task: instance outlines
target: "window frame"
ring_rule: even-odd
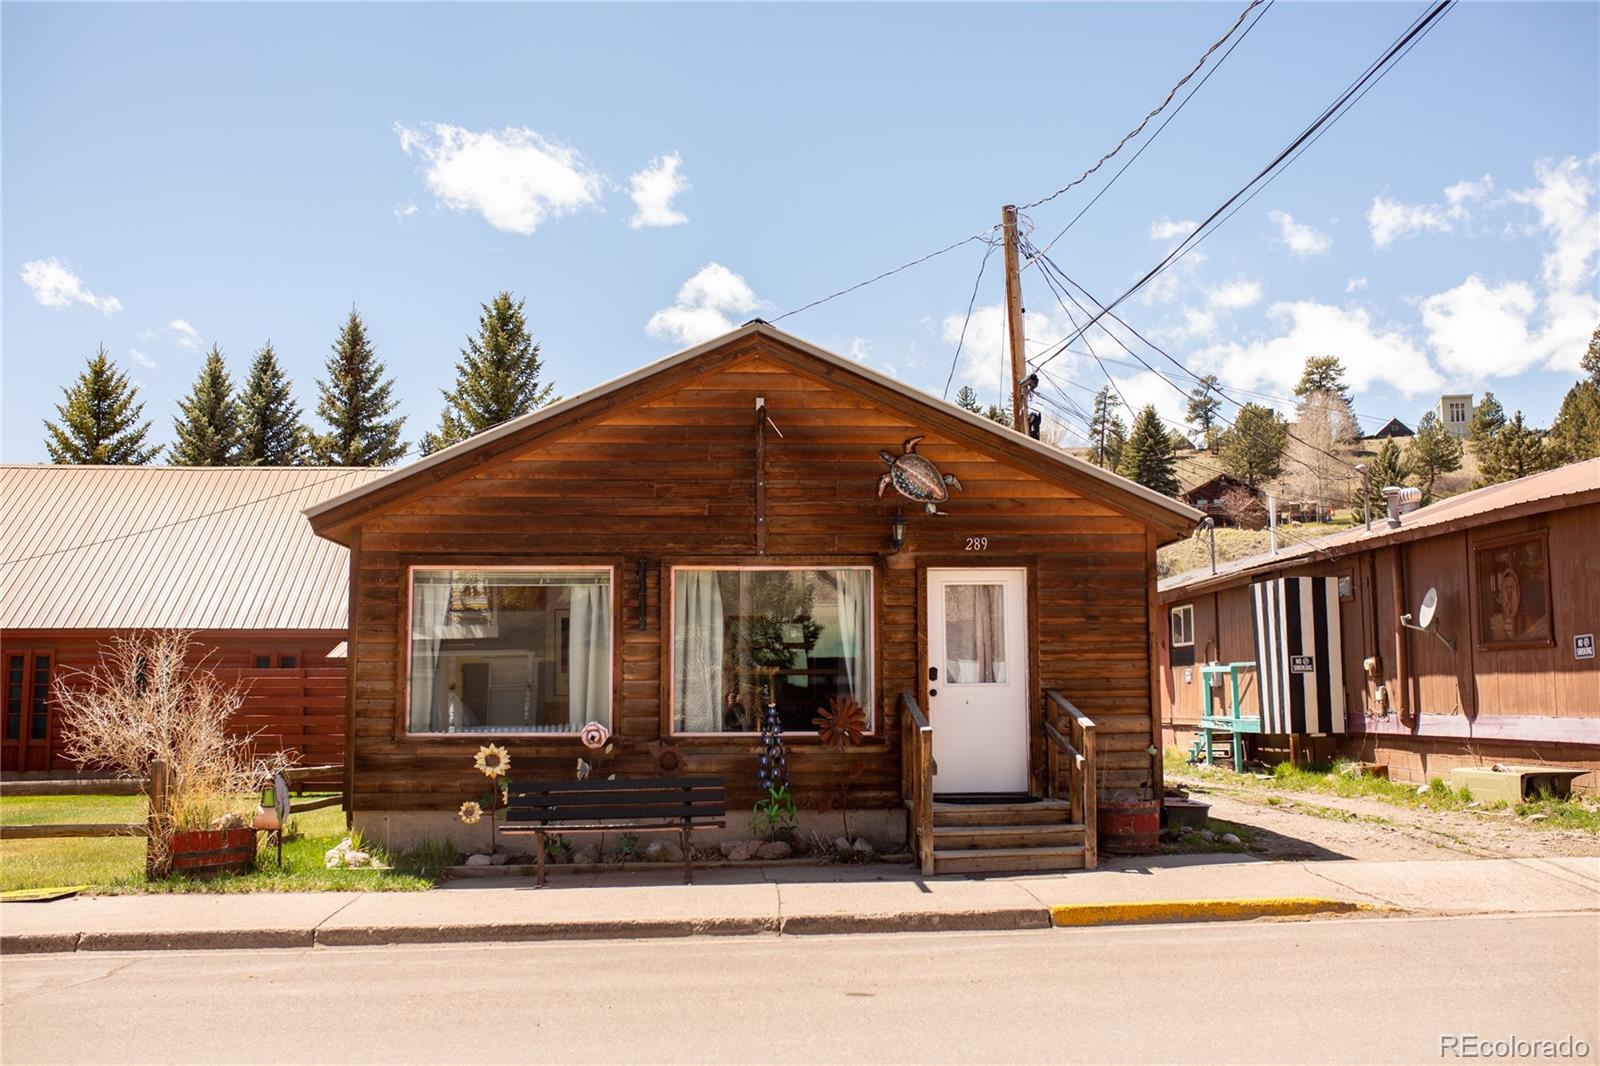
[[[662,667],[661,712],[663,737],[702,740],[726,739],[743,743],[761,736],[760,731],[678,731],[672,697],[675,685],[676,652],[675,605],[677,574],[681,571],[714,571],[719,572],[853,570],[866,571],[869,577],[869,615],[867,628],[868,642],[865,657],[867,669],[866,699],[862,706],[867,718],[866,740],[880,737],[879,682],[876,656],[879,644],[878,623],[879,569],[874,564],[857,560],[847,561],[821,560],[787,563],[701,562],[677,562],[663,560],[665,593],[661,598],[661,647]],[[783,730],[783,737],[820,743],[819,731],[813,730]]]
[[[481,744],[490,740],[519,743],[578,738],[582,729],[565,731],[453,732],[442,730],[416,731],[411,730],[413,622],[415,574],[420,571],[553,572],[602,573],[607,575],[611,621],[606,670],[609,680],[606,728],[615,734],[618,709],[618,647],[621,641],[620,566],[617,562],[541,564],[537,562],[481,564],[468,561],[415,563],[406,565],[405,606],[399,637],[404,649],[400,661],[402,698],[397,702],[396,737],[401,740],[443,738]]]
[[[1169,609],[1169,648],[1187,647],[1192,649],[1195,645],[1194,606],[1192,603],[1175,606]],[[1173,623],[1181,616],[1187,617],[1187,640],[1179,641],[1176,637],[1173,630]]]

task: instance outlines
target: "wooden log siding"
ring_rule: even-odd
[[[407,737],[405,702],[407,568],[416,565],[602,565],[615,567],[616,671],[612,710],[618,776],[655,772],[644,746],[670,730],[666,683],[671,605],[663,600],[674,564],[873,565],[876,615],[874,733],[857,749],[841,754],[799,736],[788,739],[790,781],[803,806],[820,798],[859,759],[867,769],[851,791],[854,806],[896,809],[901,801],[898,693],[927,698],[919,640],[919,559],[939,565],[1030,566],[1037,620],[1038,672],[1031,688],[1061,690],[1101,726],[1101,788],[1150,789],[1151,690],[1146,625],[1151,575],[1145,521],[1065,484],[1024,467],[1041,461],[1000,459],[1001,447],[987,451],[920,421],[911,401],[892,408],[756,342],[736,358],[710,359],[711,369],[625,399],[602,398],[600,418],[575,409],[562,427],[514,451],[492,442],[475,470],[452,465],[425,475],[423,487],[387,486],[365,514],[340,507],[320,527],[360,546],[352,556],[351,729],[354,810],[445,810],[482,790],[469,758],[484,736]],[[897,455],[904,439],[926,435],[918,450],[963,483],[940,518],[893,494],[877,496],[881,449]],[[680,740],[687,773],[723,775],[734,807],[753,803],[759,738],[738,736]],[[569,777],[582,750],[575,738],[504,736],[519,780]],[[766,551],[760,554],[755,524],[757,459],[754,411],[759,396],[778,431],[765,433]],[[889,522],[901,510],[910,524],[902,552],[888,555]],[[970,536],[988,537],[986,552],[965,551]],[[637,627],[642,593],[648,628]],[[644,589],[639,589],[639,558],[646,559]],[[1034,757],[1042,785],[1042,746]]]

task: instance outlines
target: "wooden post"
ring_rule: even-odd
[[[757,398],[756,406],[755,475],[755,548],[758,555],[766,555],[767,530],[766,525],[767,496],[766,485],[765,424],[768,418],[764,398]]]
[[[1027,413],[1027,397],[1022,385],[1026,368],[1025,336],[1020,276],[1017,225],[1017,207],[1007,204],[1002,210],[1006,283],[1006,297],[1011,371],[1013,428],[1024,436],[1028,436]]]
[[[170,860],[169,836],[170,826],[169,768],[165,760],[156,759],[150,763],[148,786],[147,854],[146,861],[147,879],[156,879],[165,876],[169,870]]]

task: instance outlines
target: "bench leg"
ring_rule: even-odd
[[[680,828],[681,848],[684,858],[684,872],[686,885],[692,883],[692,854],[690,848],[690,837],[689,830],[687,826]]]
[[[544,888],[546,881],[545,854],[545,833],[541,831],[536,833],[537,861],[537,887]]]

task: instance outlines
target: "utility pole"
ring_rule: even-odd
[[[1002,212],[1008,325],[1011,371],[1013,428],[1024,435],[1028,435],[1027,398],[1023,385],[1026,367],[1026,360],[1017,227],[1017,208],[1013,205],[1005,205]]]

